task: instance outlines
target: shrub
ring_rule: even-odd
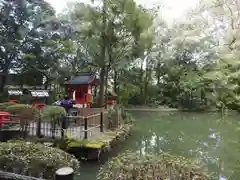
[[[112,129],[112,130],[118,127],[118,110],[115,108],[109,110],[107,115],[108,121],[108,129]]]
[[[61,120],[63,120],[63,117],[67,115],[67,114],[64,108],[59,106],[46,106],[48,107],[44,108],[43,113],[42,111],[41,116],[42,120],[47,121],[49,121],[51,124],[52,132],[51,130],[52,134],[52,138],[55,138],[55,135],[56,125],[60,125],[61,124]],[[67,125],[65,123],[65,129]]]
[[[12,114],[26,119],[30,119],[32,120],[36,118],[39,114],[39,111],[34,107],[30,105],[24,104],[15,104],[10,106],[9,105],[6,109],[6,111],[7,111]]]
[[[131,124],[135,122],[135,120],[131,114],[127,112],[123,112],[126,114],[123,115],[123,119],[125,124]]]
[[[120,154],[118,157],[114,158],[105,165],[100,169],[97,178],[99,180],[127,180],[129,179],[133,180],[142,179],[142,180],[149,179],[161,179],[165,180],[169,179],[194,180],[200,179],[203,180],[209,180],[208,176],[198,167],[190,161],[186,159],[181,157],[176,157],[168,154],[162,153],[164,154],[155,155],[149,154],[144,156],[140,156],[136,153],[128,152],[124,154]]]
[[[21,129],[27,132],[27,128],[29,124],[29,122],[35,119],[36,119],[37,116],[39,116],[39,112],[36,108],[29,105],[23,104],[13,104],[15,105],[8,106],[6,109],[6,111],[13,115],[17,115],[13,118],[18,121],[19,119],[20,123]]]
[[[56,121],[63,117],[64,116],[68,115],[67,114],[64,108],[60,106],[46,106],[48,107],[44,108],[43,112],[41,114],[42,119],[51,121],[52,122]]]
[[[20,174],[25,175],[48,179],[54,179],[54,174],[56,170],[62,167],[66,166],[71,167],[75,170],[79,170],[79,163],[77,159],[73,156],[61,150],[45,146],[41,144],[29,144],[19,141],[14,142],[0,143],[0,168],[1,170]]]
[[[16,105],[16,103],[12,102],[6,102],[4,103],[0,103],[0,111],[7,111],[7,109],[9,106]]]

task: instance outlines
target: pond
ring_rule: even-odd
[[[133,134],[129,139],[112,152],[108,158],[115,156],[119,153],[128,150],[137,152],[143,155],[149,152],[165,152],[190,158],[195,162],[200,164],[216,177],[216,180],[235,180],[240,179],[240,115],[236,114],[226,115],[223,116],[218,113],[191,113],[169,112],[136,112],[132,114],[136,120],[136,125],[134,129]],[[94,163],[82,164],[81,171],[81,175],[76,179],[87,180],[85,179],[95,180],[97,172],[100,166],[108,160],[103,158],[102,162]]]

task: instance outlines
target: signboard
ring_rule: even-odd
[[[8,90],[8,95],[12,95],[19,96],[23,95],[23,92],[20,90]]]
[[[30,90],[31,95],[34,97],[49,97],[49,95],[48,91],[40,90]]]

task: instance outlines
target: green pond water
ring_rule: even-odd
[[[75,179],[80,180],[95,180],[98,169],[103,164],[109,159],[124,151],[129,150],[137,152],[143,155],[149,152],[167,152],[175,155],[179,155],[190,158],[197,163],[201,164],[209,173],[213,173],[216,180],[240,180],[240,115],[236,114],[226,115],[223,116],[218,113],[191,113],[169,112],[133,112],[132,114],[136,120],[136,124],[131,137],[117,148],[112,151],[108,156],[103,158],[100,163],[82,163],[80,175]]]

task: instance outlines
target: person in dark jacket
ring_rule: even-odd
[[[60,105],[65,108],[66,112],[69,113],[69,111],[72,107],[73,109],[73,102],[67,95],[64,99],[64,100],[61,101]]]
[[[55,105],[60,106],[61,104],[61,100],[62,102],[61,97],[62,96],[58,96],[58,100],[53,103],[53,105]]]

